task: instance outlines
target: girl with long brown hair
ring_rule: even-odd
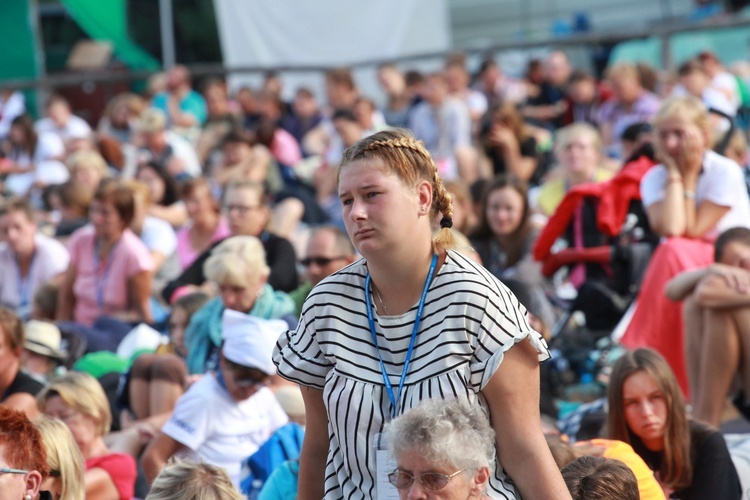
[[[655,351],[648,349],[637,349],[620,357],[613,367],[608,394],[609,411],[607,425],[608,437],[629,443],[655,473],[668,498],[678,498],[682,500],[714,498],[737,499],[741,498],[741,485],[723,437],[717,430],[688,418],[685,402],[674,374],[664,358]]]

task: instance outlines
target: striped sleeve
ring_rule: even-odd
[[[273,355],[273,359],[279,375],[286,379],[304,386],[320,389],[324,388],[326,377],[333,365],[324,355],[318,343],[315,328],[315,306],[311,303],[313,298],[309,297],[305,302],[298,326],[295,331],[289,330],[279,336]]]
[[[527,320],[525,308],[521,305],[516,297],[505,286],[492,276],[488,275],[484,277],[488,281],[487,300],[485,306],[485,312],[482,316],[477,333],[477,344],[471,364],[471,383],[479,392],[483,389],[498,369],[503,360],[505,352],[521,341],[528,339],[538,353],[539,362],[542,362],[550,358],[550,353],[547,345],[541,334],[532,329]]]

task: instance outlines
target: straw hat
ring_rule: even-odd
[[[32,352],[60,361],[64,359],[66,355],[61,345],[62,343],[61,333],[57,326],[52,323],[34,320],[30,320],[25,326],[26,342],[25,340],[24,348]]]

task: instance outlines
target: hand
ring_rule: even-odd
[[[490,146],[500,147],[504,149],[510,147],[518,142],[511,129],[501,124],[498,124],[493,126],[488,137],[488,142]]]
[[[145,422],[139,422],[133,425],[133,429],[137,432],[138,437],[141,443],[147,443],[154,438],[158,431],[159,430],[149,423]]]
[[[739,293],[750,293],[750,274],[747,270],[717,263],[712,265],[709,270],[709,275],[721,277],[729,288]]]

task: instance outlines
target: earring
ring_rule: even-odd
[[[24,500],[32,500],[32,496],[30,494],[26,494],[24,497]]]

